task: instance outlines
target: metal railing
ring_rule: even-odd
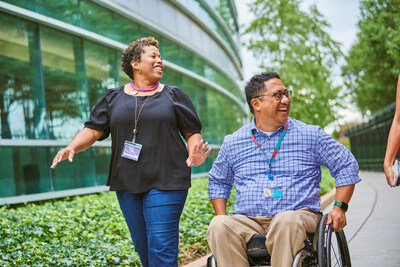
[[[347,135],[350,139],[351,150],[359,163],[360,169],[374,171],[383,171],[383,163],[386,151],[387,141],[388,136],[394,115],[395,109],[395,103],[392,104],[380,110],[371,116],[369,122],[364,124],[353,127],[344,133],[346,137]]]

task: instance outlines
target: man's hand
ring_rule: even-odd
[[[332,210],[328,215],[327,222],[326,220],[326,225],[331,225],[332,228],[334,232],[337,232],[343,229],[347,224],[345,213],[340,207],[336,206],[334,206]]]

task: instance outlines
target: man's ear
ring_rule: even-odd
[[[261,107],[260,109],[260,102],[259,98],[255,98],[251,99],[251,102],[250,102],[252,106],[254,111],[260,111]]]

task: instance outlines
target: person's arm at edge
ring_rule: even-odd
[[[51,167],[53,170],[57,165],[58,163],[66,159],[68,159],[71,163],[73,160],[74,154],[82,151],[88,148],[104,134],[102,132],[85,127],[75,135],[75,136],[68,146],[58,151],[57,155],[54,158]]]
[[[186,161],[188,167],[193,166],[200,166],[205,161],[206,157],[210,154],[211,150],[211,148],[210,147],[207,151],[208,143],[207,141],[203,146],[203,141],[200,133],[188,133],[183,136],[184,137],[187,143],[189,153],[189,157]]]
[[[210,200],[214,209],[216,215],[226,215],[227,199],[221,198],[217,198],[219,199],[212,199]]]
[[[394,174],[392,168],[393,163],[400,146],[400,74],[399,76],[397,85],[396,104],[396,108],[395,113],[392,124],[389,134],[387,143],[387,147],[383,166],[388,185],[394,187]]]
[[[329,212],[326,224],[332,224],[333,231],[338,231],[342,228],[344,228],[347,224],[345,213],[340,207],[334,205],[333,209]],[[353,185],[349,185],[337,187],[336,189],[335,202],[342,202],[349,203],[350,200],[353,194],[355,187],[354,183]]]

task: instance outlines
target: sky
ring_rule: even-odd
[[[359,0],[304,0],[303,2],[304,8],[313,3],[316,3],[319,10],[331,26],[332,27],[326,29],[327,31],[335,41],[342,43],[342,52],[347,55],[352,45],[355,41],[358,30],[357,24],[360,17],[359,6]],[[242,45],[242,56],[244,68],[244,76],[246,81],[253,75],[260,72],[257,66],[258,64],[249,51]],[[338,123],[342,124],[348,122],[361,121],[362,118],[360,113],[352,103],[347,103],[347,109],[338,111],[344,117],[329,127],[337,127]],[[253,16],[249,13],[247,4],[253,1],[251,0],[235,0],[238,12],[240,25],[245,24],[252,20]],[[341,79],[339,74],[341,62],[334,71],[338,73],[335,77],[339,83]]]

